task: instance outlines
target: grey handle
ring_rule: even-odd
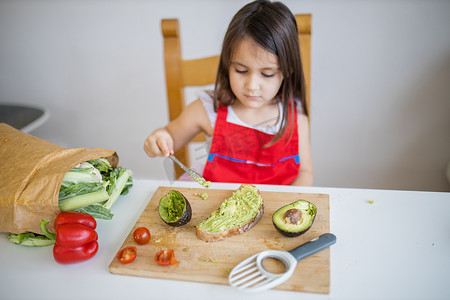
[[[331,246],[336,243],[336,236],[331,233],[326,233],[304,244],[303,244],[296,248],[289,251],[298,261]]]

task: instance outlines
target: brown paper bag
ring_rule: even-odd
[[[81,148],[67,149],[31,135],[22,132],[4,123],[0,123],[0,232],[9,232],[17,234],[27,232],[42,234],[40,228],[41,219],[49,220],[48,230],[54,231],[52,224],[56,216],[60,211],[58,207],[58,196],[60,187],[65,174],[67,172],[80,163],[93,159],[106,157],[113,167],[118,167],[118,154],[113,150]]]

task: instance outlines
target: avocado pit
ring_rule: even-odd
[[[284,214],[284,218],[286,223],[294,224],[298,224],[301,220],[301,212],[299,209],[291,208],[293,209],[290,209]]]

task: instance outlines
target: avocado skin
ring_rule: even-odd
[[[175,227],[179,227],[184,225],[188,223],[191,219],[192,215],[192,209],[190,204],[186,197],[180,192],[173,190],[172,189],[169,193],[161,198],[160,203],[161,205],[161,200],[165,197],[170,197],[171,194],[174,193],[181,195],[185,202],[186,206],[186,207],[183,213],[177,220],[173,222],[169,222],[167,221],[162,217],[159,208],[158,210],[160,218],[168,225]]]
[[[301,235],[307,232],[311,228],[317,214],[317,210],[315,205],[305,200],[298,200],[298,201],[291,203],[280,208],[274,213],[272,218],[272,222],[277,231],[283,235],[287,237],[296,237]],[[304,225],[300,227],[301,223],[295,230],[296,231],[284,229],[281,219],[283,218],[284,214],[287,210],[291,208],[295,208],[299,209],[300,208],[294,206],[302,202],[303,203],[307,203],[309,207],[313,212],[311,219],[306,225],[309,225],[303,229]],[[300,209],[303,215],[306,214],[310,214]],[[277,224],[277,218],[281,220]]]

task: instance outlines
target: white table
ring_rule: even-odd
[[[161,181],[135,180],[134,186],[128,195],[121,197],[113,207],[114,217],[112,221],[99,221],[97,231],[99,235],[99,251],[95,257],[85,262],[71,265],[59,265],[53,260],[52,247],[28,247],[15,245],[6,240],[4,233],[0,233],[0,299],[213,299],[304,299],[450,299],[450,193],[356,189],[257,185],[261,190],[315,193],[325,193],[330,195],[330,220],[331,232],[337,236],[337,243],[331,247],[331,291],[329,295],[270,290],[259,294],[243,294],[226,285],[219,285],[118,275],[109,273],[109,265],[154,193],[159,186],[170,186],[171,182]],[[240,185],[213,183],[212,188],[235,189]],[[196,182],[175,182],[171,186],[188,187],[198,187]],[[373,204],[367,203],[373,199]]]

